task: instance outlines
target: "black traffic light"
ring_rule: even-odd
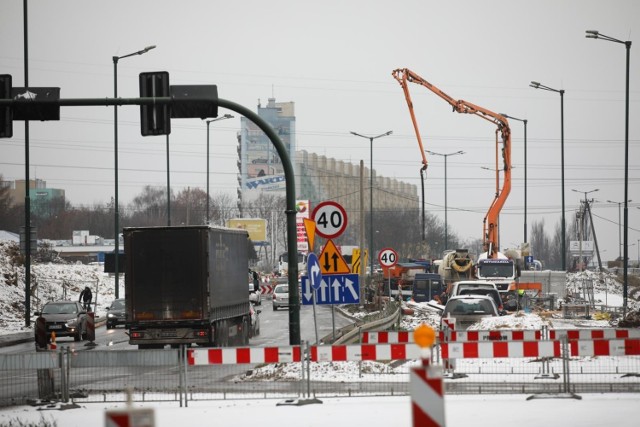
[[[12,131],[12,120],[13,122],[12,110],[10,106],[0,106],[0,138],[10,138],[13,136]],[[12,79],[11,75],[0,75],[0,99],[11,99],[12,85]]]
[[[163,105],[141,105],[140,109],[141,115],[141,136],[166,135],[170,134],[171,129],[170,124],[170,111],[171,109],[168,103]],[[169,72],[145,72],[139,74],[140,98],[166,97],[170,97]]]
[[[173,85],[171,89],[172,104],[171,115],[172,118],[198,118],[202,119],[218,117],[218,105],[214,102],[218,100],[217,85]]]

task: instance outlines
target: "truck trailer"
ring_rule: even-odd
[[[163,227],[138,227],[124,228],[125,268],[125,295],[129,332],[129,343],[141,349],[196,344],[202,346],[213,346],[248,345],[250,325],[250,302],[247,290],[248,252],[248,234],[245,230],[206,226],[167,226]]]

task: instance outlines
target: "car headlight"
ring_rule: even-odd
[[[107,317],[110,318],[116,318],[117,316],[112,313],[108,313]]]

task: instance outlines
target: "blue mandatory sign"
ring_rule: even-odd
[[[335,275],[322,275],[318,286],[315,290],[308,276],[302,276],[301,288],[302,294],[302,305],[313,305],[313,297],[314,291],[316,296],[316,304],[322,304],[326,305],[335,304],[355,304],[359,303],[359,275],[355,274]]]
[[[318,259],[315,253],[309,253],[307,260],[308,277],[310,278],[311,286],[315,290],[319,289],[321,284],[322,278],[322,274]]]

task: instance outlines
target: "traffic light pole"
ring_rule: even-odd
[[[81,106],[110,106],[133,105],[160,106],[182,104],[205,104],[219,106],[236,112],[246,117],[257,125],[267,136],[274,146],[281,160],[286,181],[287,242],[289,259],[297,259],[297,240],[295,198],[295,177],[289,154],[286,147],[270,125],[254,112],[236,103],[224,99],[198,96],[191,96],[188,100],[182,99],[178,101],[171,97],[131,98],[120,98],[116,99],[102,98],[37,99],[0,99],[0,107],[40,108],[44,106],[56,107]],[[290,345],[300,345],[300,311],[298,285],[297,281],[298,275],[297,263],[292,263],[289,268],[288,282],[289,286],[289,325]]]

